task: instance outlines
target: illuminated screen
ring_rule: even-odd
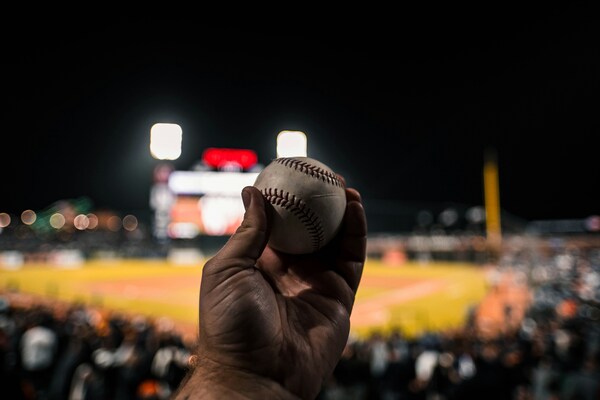
[[[244,210],[241,197],[241,191],[244,187],[253,185],[259,173],[239,172],[193,171],[174,171],[169,178],[169,188],[176,196],[170,211],[170,220],[168,230],[169,236],[175,238],[191,238],[201,235],[209,235],[220,236],[233,234],[242,221]]]

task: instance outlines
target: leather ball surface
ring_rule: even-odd
[[[269,246],[283,252],[293,254],[303,254],[315,252],[327,244],[337,233],[341,225],[346,210],[346,199],[344,182],[326,165],[314,159],[306,157],[291,157],[289,158],[277,158],[264,168],[258,176],[254,185],[259,189],[267,201],[272,204],[275,211],[273,219],[269,241]]]

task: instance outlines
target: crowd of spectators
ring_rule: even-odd
[[[169,319],[150,320],[141,316],[128,316],[116,313],[111,313],[82,305],[29,301],[12,304],[10,296],[3,296],[0,302],[0,392],[2,398],[18,400],[38,399],[43,400],[98,400],[167,399],[179,385],[185,375],[193,344],[185,342]]]
[[[480,335],[472,313],[462,328],[448,332],[432,332],[413,337],[404,336],[401,330],[377,331],[366,337],[351,337],[332,376],[323,386],[318,400],[445,400],[462,399],[551,400],[600,399],[600,248],[576,248],[558,245],[537,249],[525,247],[504,254],[497,267],[498,274],[509,270],[515,278],[526,282],[532,294],[525,316],[515,328],[508,328],[491,337]],[[26,306],[13,302],[7,294],[0,298],[0,387],[2,398],[15,399],[123,400],[168,399],[185,376],[195,343],[186,342],[169,321],[111,313],[80,304],[60,305],[49,303],[34,303]]]
[[[498,274],[509,273],[516,280],[526,283],[531,292],[531,302],[517,328],[508,326],[493,336],[482,336],[474,320],[470,320],[458,331],[443,333],[428,333],[415,338],[403,337],[400,331],[394,331],[384,336],[377,332],[366,340],[350,340],[331,379],[321,393],[322,400],[404,400],[408,399],[439,400],[465,399],[548,400],[600,400],[600,248],[569,246],[563,243],[544,242],[542,246],[530,246],[526,243],[503,254],[496,270]]]

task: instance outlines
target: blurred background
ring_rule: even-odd
[[[464,399],[486,397],[501,399],[598,399],[600,395],[600,207],[597,135],[600,57],[597,19],[587,3],[542,8],[510,5],[348,10],[349,15],[306,9],[237,20],[200,10],[95,10],[94,14],[55,9],[36,13],[8,9],[2,26],[4,121],[0,144],[0,386],[9,399],[168,399],[186,374],[198,327],[197,301],[202,267],[237,228],[243,214],[240,193],[273,158],[305,155],[326,163],[361,193],[369,222],[368,259],[353,313],[350,339],[332,378],[324,383],[319,399]]]

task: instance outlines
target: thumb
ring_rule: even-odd
[[[218,270],[213,272],[217,272],[232,266],[243,267],[247,267],[254,266],[266,246],[269,237],[268,220],[268,216],[265,201],[263,196],[257,188],[249,186],[242,189],[242,197],[246,211],[242,222],[236,231],[222,248],[212,259],[206,267]]]

